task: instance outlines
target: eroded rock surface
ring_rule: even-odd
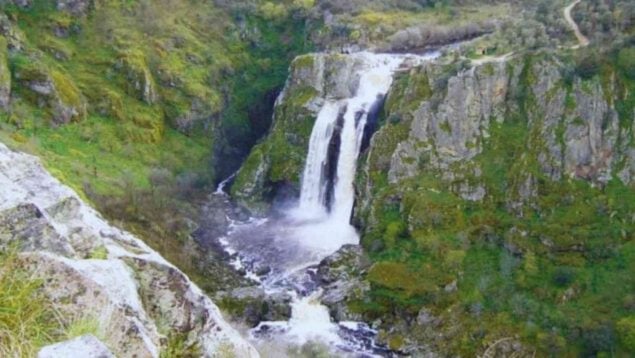
[[[179,270],[134,236],[110,225],[96,212],[88,206],[70,189],[51,176],[34,157],[12,151],[0,143],[0,246],[17,245],[26,266],[47,283],[42,288],[65,317],[91,317],[98,320],[105,335],[103,342],[115,356],[158,357],[170,338],[178,334],[186,337],[187,344],[197,345],[203,355],[212,357],[231,352],[239,357],[255,357],[259,354],[224,320],[215,304]]]
[[[90,335],[85,335],[70,340],[47,346],[42,348],[38,353],[38,358],[114,358],[114,356],[106,346],[94,336]]]

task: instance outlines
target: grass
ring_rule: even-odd
[[[78,337],[86,335],[92,335],[99,339],[104,339],[104,333],[102,330],[100,322],[97,318],[93,317],[81,317],[81,316],[74,319],[68,324],[64,327],[64,333],[65,339],[69,340]]]
[[[11,129],[0,133],[0,138],[4,143],[13,147],[39,156],[50,171],[64,182],[71,185],[77,192],[82,192],[87,182],[99,193],[116,195],[122,193],[122,180],[128,180],[137,188],[149,188],[148,176],[152,168],[165,167],[176,173],[181,173],[189,171],[202,172],[208,159],[210,142],[208,138],[190,138],[172,129],[167,129],[160,143],[147,143],[130,140],[127,127],[110,118],[91,116],[85,122],[69,124],[58,128],[36,124],[33,128],[20,130]]]
[[[39,348],[54,341],[60,336],[61,320],[52,303],[43,295],[39,289],[44,282],[38,279],[33,278],[22,266],[16,251],[0,252],[0,356],[7,357],[34,357]]]

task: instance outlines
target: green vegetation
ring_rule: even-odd
[[[392,153],[397,142],[405,138],[398,128],[411,120],[411,111],[420,105],[419,96],[408,98],[405,88],[414,89],[415,78],[398,78],[386,104],[386,122],[376,135],[369,162],[370,205],[360,215],[364,226],[363,243],[374,263],[367,276],[372,288],[366,297],[349,302],[349,308],[371,321],[381,318],[385,328],[405,326],[410,339],[420,340],[442,354],[468,356],[480,355],[484,346],[506,337],[517,337],[540,356],[627,356],[632,355],[635,273],[635,189],[614,178],[604,185],[593,185],[581,179],[554,180],[541,169],[537,156],[545,145],[538,130],[543,114],[536,112],[536,101],[529,87],[537,82],[532,70],[539,56],[527,56],[521,75],[519,92],[513,97],[517,111],[507,113],[503,123],[492,121],[482,152],[471,162],[450,167],[456,178],[448,182],[440,170],[428,165],[425,156],[418,159],[421,170],[416,176],[396,184],[389,184],[386,175],[389,163],[385,153]],[[573,74],[597,82],[614,72],[629,71],[630,64],[621,53],[630,53],[630,48],[617,48],[598,55],[605,61],[592,76]],[[626,75],[617,82],[621,92],[612,93],[626,123],[632,122],[634,84]],[[457,188],[464,184],[472,188],[482,186],[487,194],[481,202],[462,199]],[[422,307],[439,320],[424,326],[414,323]],[[529,179],[536,196],[526,197],[518,193]],[[385,336],[387,344],[396,344],[402,337]],[[472,165],[479,166],[482,174],[474,177]],[[433,87],[431,101],[441,88]]]
[[[4,357],[32,357],[36,355],[39,349],[46,345],[88,334],[101,338],[103,334],[99,320],[93,317],[78,316],[74,317],[64,317],[57,310],[52,300],[46,296],[41,288],[45,283],[44,279],[37,278],[25,265],[23,261],[15,249],[0,250],[0,355]]]
[[[160,358],[193,358],[201,356],[201,351],[200,347],[196,344],[188,343],[188,335],[181,333],[175,333],[169,335],[165,348],[161,351]],[[232,355],[222,354],[225,352],[221,352],[220,357],[232,357]]]
[[[9,252],[0,252],[0,355],[8,357],[13,356],[35,356],[39,348],[54,341],[60,334],[60,320],[51,303],[39,290],[44,281],[35,279],[23,268],[15,251]]]
[[[93,335],[99,339],[103,339],[104,333],[102,330],[100,322],[98,318],[94,317],[79,317],[70,322],[65,328],[65,339],[71,339],[85,335]]]
[[[254,208],[263,202],[269,201],[275,197],[277,189],[284,186],[299,189],[300,179],[308,148],[309,140],[315,119],[313,114],[304,107],[306,103],[316,96],[316,90],[311,87],[305,86],[291,90],[276,109],[275,117],[278,119],[266,140],[256,146],[244,163],[232,188],[233,196]],[[301,57],[298,61],[294,62],[294,66],[302,66],[306,64],[306,57]],[[253,183],[261,176],[266,182],[256,188]],[[253,192],[261,187],[265,188],[264,192]]]

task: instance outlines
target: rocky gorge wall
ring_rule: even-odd
[[[104,345],[116,356],[157,357],[167,349],[168,340],[178,335],[184,337],[183,346],[197,347],[199,354],[210,357],[235,355],[242,357],[257,357],[258,353],[223,318],[218,308],[189,278],[134,236],[110,225],[96,212],[85,204],[79,196],[48,173],[34,156],[13,152],[0,143],[0,245],[3,249],[17,248],[22,266],[35,277],[43,280],[42,289],[64,320],[91,318],[97,320]],[[90,343],[91,337],[68,342],[69,347],[56,346],[42,351],[57,357],[64,352],[92,349],[101,344]]]
[[[349,298],[346,305],[355,313],[363,313],[367,319],[382,319],[381,330],[386,343],[410,352],[436,352],[471,355],[489,351],[530,356],[532,349],[547,355],[574,352],[597,353],[619,345],[620,326],[630,310],[621,311],[633,281],[626,278],[633,265],[612,266],[630,255],[635,227],[633,217],[634,138],[632,130],[635,119],[631,81],[609,65],[590,77],[580,72],[565,54],[537,53],[473,66],[463,63],[425,65],[399,75],[386,101],[384,124],[374,136],[358,175],[355,224],[362,230],[362,244],[375,262],[365,277],[371,285],[363,298]],[[591,336],[611,330],[618,333],[602,343]],[[594,303],[601,300],[612,309],[600,314]],[[598,272],[604,272],[605,283],[597,285]]]
[[[635,154],[632,128],[635,116],[631,108],[618,113],[614,103],[624,100],[620,96],[630,96],[612,77],[584,79],[568,73],[570,66],[551,54],[533,57],[519,57],[503,62],[491,62],[476,67],[462,68],[433,64],[414,69],[401,75],[390,94],[385,108],[387,123],[373,138],[366,162],[366,181],[360,189],[360,198],[371,198],[370,192],[386,184],[395,186],[424,172],[436,174],[465,200],[480,201],[488,196],[486,165],[482,159],[483,150],[494,140],[513,140],[514,138],[492,138],[492,132],[509,123],[518,127],[518,135],[522,137],[514,169],[506,192],[512,207],[537,197],[536,182],[543,179],[553,180],[582,179],[602,186],[615,179],[629,186],[635,172]]]

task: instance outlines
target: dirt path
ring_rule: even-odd
[[[579,44],[571,47],[572,49],[576,49],[580,47],[584,47],[588,45],[590,41],[580,30],[577,24],[572,17],[571,12],[574,7],[582,1],[580,0],[576,0],[564,9],[564,15],[565,19],[570,26],[574,32]]]
[[[476,59],[471,60],[471,64],[474,66],[477,66],[492,62],[503,62],[507,60],[512,57],[514,53],[513,52],[509,52],[509,53],[499,56],[496,57],[492,56],[486,56]]]

